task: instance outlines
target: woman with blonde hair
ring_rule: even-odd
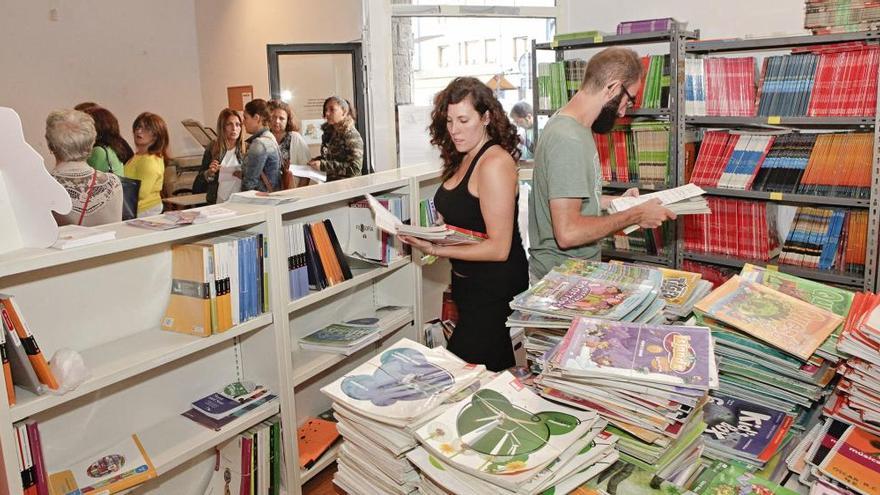
[[[241,187],[241,166],[244,154],[244,145],[242,129],[242,118],[236,111],[230,108],[224,108],[218,116],[216,126],[217,139],[211,142],[205,151],[202,160],[201,168],[193,184],[193,193],[206,193],[206,201],[210,204],[226,202],[233,193],[240,191]]]
[[[132,127],[135,146],[135,154],[124,166],[125,177],[140,180],[138,199],[137,217],[143,217],[161,214],[163,208],[161,194],[164,183],[165,160],[168,158],[169,136],[165,122],[160,116],[149,112],[142,112],[135,120]]]

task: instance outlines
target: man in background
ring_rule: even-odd
[[[524,101],[520,101],[513,106],[509,114],[510,117],[518,129],[521,141],[521,159],[528,160],[533,159],[535,146],[534,139],[534,119],[532,106]]]

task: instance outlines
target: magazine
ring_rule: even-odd
[[[115,493],[140,484],[157,476],[156,472],[149,457],[143,447],[137,435],[132,436],[114,445],[71,464],[69,468],[49,475],[49,483],[55,491],[71,485],[84,493],[91,492],[99,493],[106,490],[110,493]],[[56,493],[68,493],[60,491]]]
[[[337,352],[350,351],[359,348],[368,343],[377,340],[381,335],[377,326],[350,325],[334,323],[317,330],[299,339],[300,345],[303,349]]]
[[[732,456],[762,464],[767,461],[777,452],[792,424],[793,418],[780,411],[718,393],[713,393],[704,407],[703,416],[707,426],[703,433],[707,448],[723,455]]]

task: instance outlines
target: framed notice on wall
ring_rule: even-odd
[[[245,105],[253,99],[253,86],[249,85],[247,86],[235,86],[227,88],[228,106],[234,110],[243,111]]]

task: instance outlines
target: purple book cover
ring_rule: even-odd
[[[714,363],[713,346],[709,329],[701,327],[654,325],[610,321],[587,318],[578,318],[573,322],[553,359],[553,364],[573,374],[624,378],[680,385],[693,388],[707,389],[714,384],[715,371],[711,369]]]
[[[631,34],[648,32],[665,31],[670,30],[674,21],[672,18],[657,18],[659,19],[654,19],[631,21],[627,21],[619,23],[617,29],[617,34]]]
[[[276,398],[276,395],[268,395],[253,402],[245,407],[234,412],[220,419],[215,419],[208,416],[193,408],[180,414],[208,428],[219,432],[223,427],[236,419],[250,412],[260,406]]]
[[[713,394],[704,408],[704,420],[708,426],[702,434],[708,443],[718,444],[729,449],[738,451],[753,459],[765,461],[776,451],[779,443],[789,429],[792,419],[783,412],[760,405],[719,394]]]

